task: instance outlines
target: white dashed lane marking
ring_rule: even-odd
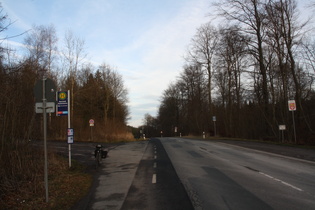
[[[157,174],[153,174],[152,179],[152,183],[155,184],[157,180],[156,175]]]

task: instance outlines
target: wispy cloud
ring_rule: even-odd
[[[123,47],[108,51],[104,53],[109,62],[118,63],[118,69],[125,69],[125,73],[134,80],[125,80],[128,88],[131,101],[129,105],[133,117],[131,124],[135,125],[140,121],[139,116],[143,117],[146,112],[154,116],[157,114],[160,96],[167,87],[176,77],[182,69],[184,62],[183,58],[186,48],[197,28],[203,23],[207,21],[205,8],[208,4],[208,1],[201,1],[189,2],[182,6],[178,13],[173,15],[171,19],[167,19],[158,20],[144,31],[139,37]],[[148,99],[148,93],[151,93]]]

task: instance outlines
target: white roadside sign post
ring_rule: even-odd
[[[288,101],[288,105],[289,111],[293,112],[292,113],[293,124],[294,138],[296,144],[297,142],[296,137],[295,122],[294,115],[294,111],[296,111],[296,104],[295,100],[290,100]]]
[[[66,90],[68,91],[58,91],[57,96],[56,94],[57,103],[56,110],[57,108],[56,115],[59,116],[67,116],[68,120],[67,136],[68,148],[68,154],[69,164],[69,168],[71,168],[71,161],[72,163],[71,156],[71,145],[74,141],[74,131],[72,127],[71,129],[70,108],[70,90]]]
[[[282,135],[281,141],[283,144],[284,140],[284,130],[286,130],[286,125],[279,125],[279,131],[281,131]]]
[[[95,123],[94,119],[90,119],[89,121],[90,129],[90,141],[93,141],[93,139],[92,126],[93,128]]]

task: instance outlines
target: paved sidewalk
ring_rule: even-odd
[[[129,142],[109,147],[108,157],[102,161],[101,166],[97,169],[95,169],[94,158],[93,153],[89,154],[89,167],[94,167],[91,170],[93,174],[93,183],[89,193],[72,208],[74,210],[91,210],[89,209],[98,210],[120,210],[123,203],[126,197],[133,180],[139,164],[147,147],[148,141],[139,141],[135,142]]]

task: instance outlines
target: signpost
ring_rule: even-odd
[[[74,141],[74,137],[73,134],[74,132],[72,127],[71,129],[70,116],[70,92],[69,90],[67,91],[58,91],[57,96],[57,103],[56,110],[57,108],[56,115],[59,116],[63,116],[67,115],[68,117],[68,133],[67,137],[68,147],[69,167],[70,169],[71,167],[71,145]]]
[[[216,116],[213,116],[212,121],[213,119],[214,127],[214,136],[216,136]]]
[[[281,131],[282,135],[282,142],[284,142],[284,130],[286,130],[286,125],[279,125],[279,130]]]
[[[295,100],[290,100],[288,101],[288,105],[289,111],[293,112],[292,113],[293,125],[294,135],[295,143],[297,143],[296,137],[295,122],[294,115],[294,111],[296,111],[296,104]]]
[[[51,113],[55,111],[54,107],[55,105],[55,90],[56,88],[54,83],[52,79],[46,78],[43,74],[43,79],[37,81],[34,87],[34,94],[36,103],[35,108],[35,112],[38,113],[43,113],[43,127],[44,149],[44,174],[45,190],[46,202],[50,201],[49,200],[48,193],[48,168],[47,147],[47,113]]]

